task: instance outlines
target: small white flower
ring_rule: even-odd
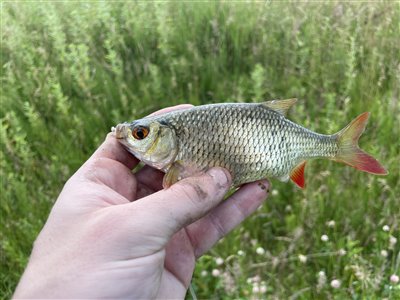
[[[335,289],[340,288],[341,284],[341,282],[337,279],[333,279],[335,280],[332,280],[330,284],[331,284],[331,287]]]
[[[267,288],[265,284],[262,284],[260,287],[260,293],[265,294],[267,292]]]
[[[338,252],[339,256],[345,256],[347,252],[346,251],[345,249],[341,248],[341,250],[340,248]]]
[[[212,272],[212,276],[217,277],[219,277],[221,273],[220,270],[216,269],[213,269]]]
[[[256,253],[259,255],[264,255],[265,253],[265,252],[264,248],[260,247],[259,246],[256,250]]]
[[[302,254],[301,253],[298,257],[299,261],[303,263],[306,263],[307,261],[307,256],[306,256]]]
[[[279,194],[278,190],[274,189],[273,189],[271,193],[273,197],[274,196],[275,196]]]
[[[252,292],[255,294],[260,292],[260,289],[258,284],[257,283],[253,285]]]
[[[399,276],[395,274],[392,274],[390,277],[390,281],[394,284],[400,283],[399,282]]]
[[[246,282],[248,283],[246,284],[251,284],[252,282],[252,278],[247,278]]]
[[[285,208],[286,213],[287,212],[291,212],[292,210],[292,209],[291,205],[287,205]]]
[[[326,275],[324,271],[320,271],[318,274],[318,281],[317,288],[318,290],[322,289],[325,285],[327,280]]]
[[[215,259],[216,264],[219,266],[223,264],[224,262],[224,260],[220,257],[219,257]]]
[[[333,220],[331,220],[326,223],[328,227],[332,228],[335,227],[335,221]]]
[[[384,225],[382,228],[382,230],[386,232],[390,231],[390,227],[388,225]]]
[[[243,252],[245,251],[239,250],[237,253],[238,256],[244,256],[245,253]]]
[[[208,274],[209,273],[205,270],[203,270],[202,272],[201,270],[201,275],[202,277],[206,277]]]
[[[325,242],[329,241],[329,237],[325,234],[321,236],[321,241]]]
[[[397,243],[397,238],[393,236],[390,236],[389,241],[390,245],[393,246]]]
[[[382,257],[387,257],[388,255],[388,251],[384,249],[383,250],[382,249],[380,253]]]
[[[366,276],[365,275],[361,270],[357,270],[355,273],[355,275],[358,279],[362,281],[364,280]]]

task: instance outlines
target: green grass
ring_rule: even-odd
[[[112,126],[120,122],[141,117],[159,108],[187,102],[195,104],[229,101],[255,101],[296,97],[300,100],[289,114],[289,118],[317,132],[330,133],[338,131],[364,110],[373,113],[360,145],[380,160],[390,171],[387,177],[374,176],[325,160],[310,161],[306,171],[307,189],[301,191],[292,184],[273,181],[273,194],[262,208],[200,260],[196,268],[193,285],[197,298],[212,298],[337,299],[400,299],[400,286],[390,283],[390,274],[400,274],[399,242],[390,244],[390,237],[400,237],[400,177],[399,30],[400,16],[398,3],[388,1],[376,3],[236,2],[231,4],[215,2],[178,3],[132,2],[54,2],[1,2],[1,161],[1,276],[0,297],[10,297],[26,264],[32,245],[64,183],[95,149]],[[341,288],[334,289],[329,284],[334,278],[341,281]],[[326,284],[318,275],[321,270],[326,273]],[[265,254],[256,254],[257,247],[265,248]],[[218,256],[225,260],[221,266],[215,263]],[[329,235],[329,242],[320,241],[323,234]],[[307,262],[301,262],[298,255],[307,255]],[[386,223],[390,228],[388,233],[381,229]],[[336,223],[332,228],[328,224],[332,219]],[[387,257],[382,256],[381,250],[387,250]],[[257,293],[257,285],[256,280],[263,293]]]

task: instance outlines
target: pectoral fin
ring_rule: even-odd
[[[170,167],[164,176],[163,181],[163,188],[168,188],[178,181],[188,177],[192,176],[201,172],[202,170],[199,169],[195,164],[181,161],[175,161]]]
[[[305,170],[306,161],[303,161],[295,167],[291,172],[290,175],[290,179],[298,186],[303,189],[305,186],[304,170]]]
[[[181,163],[179,162],[174,162],[170,167],[165,175],[164,174],[163,181],[163,188],[168,188],[181,179],[181,175],[183,171],[183,167]]]

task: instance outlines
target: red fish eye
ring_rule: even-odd
[[[132,134],[135,139],[140,140],[141,140],[147,137],[149,133],[149,129],[147,127],[141,126],[137,126],[139,127],[135,127],[132,131]]]

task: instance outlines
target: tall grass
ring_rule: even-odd
[[[364,3],[264,2],[197,2],[189,3],[167,2],[2,2],[1,11],[1,175],[1,297],[9,299],[26,264],[32,245],[64,183],[100,143],[113,124],[141,117],[161,107],[188,102],[195,104],[229,101],[258,101],[296,97],[300,99],[289,115],[291,119],[317,132],[334,133],[363,111],[373,112],[361,146],[380,160],[390,171],[389,177],[377,177],[326,161],[311,161],[306,171],[307,187],[303,192],[292,185],[273,181],[272,195],[261,209],[199,261],[192,283],[198,298],[244,298],[357,299],[400,298],[400,286],[390,281],[390,275],[400,273],[399,236],[400,204],[399,151],[400,123],[399,88],[400,84],[399,33],[400,14],[398,4],[389,2]],[[330,286],[333,279],[340,280],[340,288]],[[328,241],[321,241],[321,235],[327,235]]]

